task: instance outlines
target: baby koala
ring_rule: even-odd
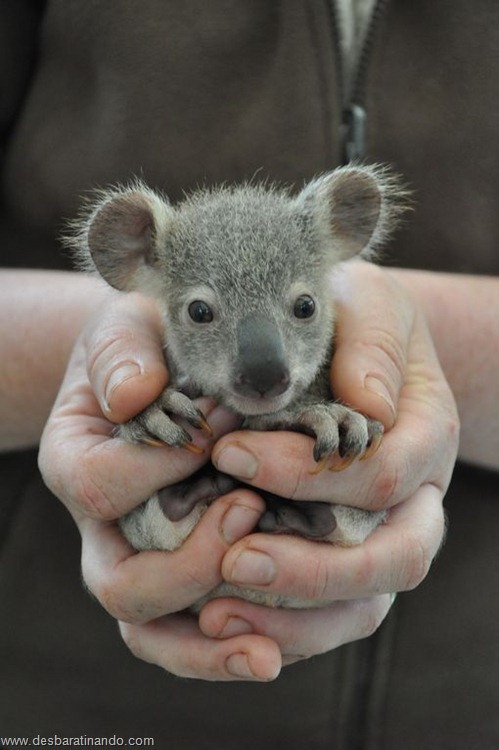
[[[367,458],[381,443],[382,425],[335,401],[328,387],[335,313],[329,277],[337,264],[356,256],[371,257],[393,228],[401,208],[401,187],[387,169],[375,166],[347,166],[313,179],[296,196],[286,189],[250,184],[197,191],[176,207],[140,182],[100,192],[95,203],[86,208],[70,241],[80,262],[118,290],[137,291],[155,298],[164,314],[165,354],[171,382],[156,402],[118,429],[118,436],[128,441],[200,451],[183,424],[209,431],[209,424],[192,399],[202,395],[210,396],[242,417],[242,428],[257,430],[295,430],[313,436],[316,470],[345,468],[358,457]],[[233,478],[219,473],[210,464],[184,482],[161,490],[120,521],[122,532],[137,550],[151,549],[174,550],[182,544],[211,502],[239,484]],[[294,533],[343,545],[359,544],[385,519],[385,512],[372,512],[328,503],[286,500],[263,492],[267,507],[257,529],[267,532]],[[272,606],[318,606],[324,602],[304,602],[221,584],[209,597],[234,595]]]

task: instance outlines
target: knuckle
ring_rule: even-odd
[[[73,494],[75,502],[87,517],[109,521],[115,519],[118,515],[109,500],[107,496],[94,480],[90,477],[80,475],[75,485],[75,489]]]
[[[207,566],[200,566],[196,565],[191,567],[186,567],[184,571],[184,587],[190,592],[193,600],[197,600],[213,589],[221,580],[221,576],[215,579],[212,570]]]
[[[142,657],[142,651],[140,639],[138,633],[138,629],[134,626],[126,622],[121,621],[119,625],[121,636],[125,644],[134,657],[141,659]]]
[[[151,602],[146,603],[143,596],[137,593],[138,587],[130,576],[116,569],[111,575],[102,576],[94,571],[85,564],[85,559],[83,559],[82,570],[84,583],[87,589],[108,613],[119,622],[134,625],[142,624],[152,619],[154,615],[159,616],[160,612],[152,612]]]
[[[51,467],[50,457],[45,445],[44,438],[42,437],[40,448],[37,458],[38,468],[43,479],[48,488],[53,491],[53,488],[57,487],[59,483],[57,479],[57,474],[54,473]]]
[[[383,587],[380,572],[373,556],[370,551],[368,546],[361,545],[359,563],[355,575],[355,582],[362,591],[377,592]]]
[[[315,601],[327,600],[330,598],[331,578],[331,571],[327,561],[320,556],[312,560],[312,565],[310,574],[306,578],[304,595],[305,599]]]
[[[148,621],[150,617],[146,612],[146,608],[143,603],[137,600],[131,601],[125,594],[123,590],[123,586],[114,582],[102,584],[96,594],[99,601],[106,611],[119,621],[131,625],[137,625]]]
[[[381,606],[380,603],[382,597],[375,597],[360,603],[360,610],[358,613],[358,621],[359,633],[361,638],[367,638],[373,635],[378,629],[384,620],[386,613],[386,608]]]
[[[93,457],[84,454],[78,457],[78,466],[63,465],[64,462],[55,455],[56,445],[53,452],[45,448],[41,449],[38,458],[38,464],[40,472],[45,483],[52,493],[69,507],[76,508],[87,517],[107,521],[115,520],[120,514],[119,509],[115,507],[111,497],[105,492],[104,485],[99,482],[97,468]],[[60,456],[66,455],[61,447]],[[66,463],[70,464],[69,458]]]
[[[94,595],[107,612],[117,619],[128,623],[128,618],[124,614],[122,607],[120,605],[120,598],[115,589],[114,582],[104,581],[106,582],[96,582],[92,587],[92,582],[87,581],[87,584],[92,591]]]
[[[46,455],[39,454],[38,459],[38,467],[43,480],[48,489],[58,498],[63,502],[67,496],[66,487],[62,471],[55,466],[51,465]]]
[[[379,470],[368,495],[370,499],[369,509],[380,509],[390,507],[396,503],[403,476],[406,475],[403,464],[399,457],[397,461],[389,459],[381,462]]]
[[[91,455],[82,455],[76,475],[72,484],[72,500],[87,517],[108,521],[114,520],[119,517],[120,511],[115,505],[111,497],[107,492],[105,488],[104,482],[99,481],[99,474],[96,463]]]
[[[407,357],[405,347],[398,337],[390,331],[379,327],[369,330],[369,337],[364,345],[369,351],[369,359],[375,361],[382,369],[380,374],[384,372],[387,368],[390,375],[395,374],[399,379],[403,379],[406,367],[406,361]]]
[[[400,570],[399,590],[411,590],[417,587],[424,579],[428,573],[433,559],[430,550],[419,537],[412,535],[406,535],[404,541],[405,561]]]
[[[460,432],[460,422],[456,407],[454,408],[451,415],[447,420],[444,428],[447,444],[452,447],[455,453],[457,454],[459,444]]]
[[[68,497],[68,488],[72,488],[74,484],[65,464],[64,457],[65,455],[64,446],[54,439],[47,429],[42,437],[37,460],[39,470],[45,484],[54,495],[63,501]]]
[[[103,369],[115,362],[123,356],[127,347],[133,344],[133,332],[126,326],[118,324],[116,321],[111,321],[105,326],[94,331],[92,337],[87,343],[87,369],[90,380],[93,381],[98,373]]]

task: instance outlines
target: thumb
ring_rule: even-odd
[[[337,301],[337,320],[335,336],[335,350],[331,370],[331,386],[334,396],[369,416],[382,422],[386,430],[390,429],[395,421],[399,394],[405,378],[409,347],[414,323],[415,311],[410,299],[389,272],[364,262],[348,263],[333,281],[333,292]]]
[[[156,399],[167,384],[168,374],[163,353],[163,327],[160,313],[154,302],[138,294],[119,294],[102,306],[87,329],[84,340],[87,357],[87,371],[90,383],[104,415],[113,422],[123,422],[134,416]]]

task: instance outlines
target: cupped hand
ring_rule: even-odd
[[[78,526],[82,539],[82,572],[87,587],[113,617],[120,621],[121,632],[132,651],[176,674],[211,679],[253,678],[266,680],[275,676],[281,663],[278,645],[257,636],[222,641],[202,635],[195,616],[180,613],[220,583],[222,558],[233,543],[253,530],[264,507],[260,496],[246,490],[236,491],[213,503],[183,547],[175,552],[135,552],[120,534],[116,520],[160,488],[179,481],[197,470],[208,459],[214,440],[237,426],[238,420],[206,398],[200,404],[213,430],[213,438],[198,431],[195,442],[206,449],[203,456],[176,449],[132,445],[112,437],[115,423],[130,418],[156,398],[168,381],[162,350],[161,320],[155,304],[137,295],[117,295],[108,301],[88,324],[76,344],[59,393],[40,443],[39,465],[46,484],[68,508]],[[151,632],[161,634],[152,654],[138,644],[146,642]]]
[[[229,433],[236,427],[233,417],[212,403],[202,403],[214,432],[213,439],[199,433],[195,441],[207,448],[204,458],[182,451],[129,445],[111,438],[114,423],[128,419],[152,401],[167,383],[162,354],[161,322],[154,304],[133,295],[112,300],[88,326],[78,343],[41,444],[40,465],[47,484],[69,508],[83,535],[83,575],[90,590],[119,622],[123,637],[134,654],[179,675],[214,680],[275,678],[283,665],[368,635],[379,626],[390,608],[395,591],[411,588],[423,579],[440,544],[444,526],[442,500],[457,452],[457,420],[453,400],[439,367],[424,321],[389,273],[365,264],[350,264],[334,284],[340,303],[332,382],[335,395],[380,421],[389,429],[377,454],[339,474],[313,474],[311,439],[293,433]],[[215,501],[184,546],[174,553],[134,552],[119,534],[115,520],[158,489],[195,471],[214,447],[214,463],[252,484],[288,497],[338,502],[370,508],[391,507],[389,519],[362,546],[345,550],[296,538],[249,534],[264,506],[257,493],[241,489]],[[182,611],[223,579],[308,598],[331,598],[332,606],[312,611],[272,610],[235,599],[212,600],[203,609],[198,620]]]
[[[453,469],[458,447],[458,420],[453,397],[442,373],[424,318],[389,272],[365,263],[350,263],[332,282],[338,301],[336,348],[331,374],[332,389],[335,396],[384,423],[387,432],[377,453],[366,461],[356,462],[343,472],[313,474],[312,439],[298,434],[237,432],[224,436],[215,446],[212,459],[217,467],[253,485],[289,498],[327,501],[371,509],[390,508],[389,519],[360,546],[341,548],[290,537],[253,534],[242,539],[228,550],[221,565],[224,578],[229,582],[308,599],[330,599],[334,604],[318,611],[273,611],[236,600],[213,600],[203,610],[200,621],[204,634],[223,639],[239,631],[268,637],[279,645],[284,663],[316,654],[373,632],[387,614],[395,592],[412,589],[423,581],[441,544],[445,528],[443,500]]]

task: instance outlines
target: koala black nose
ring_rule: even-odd
[[[273,397],[279,395],[287,390],[289,383],[289,374],[286,368],[278,365],[277,363],[262,362],[260,366],[256,362],[254,366],[236,374],[234,385],[237,392],[242,395],[249,396]]]
[[[277,325],[263,315],[255,314],[243,320],[238,329],[238,352],[235,365],[234,378],[234,388],[239,394],[250,397],[274,397],[286,391],[289,385],[290,378],[288,364],[281,335]]]

